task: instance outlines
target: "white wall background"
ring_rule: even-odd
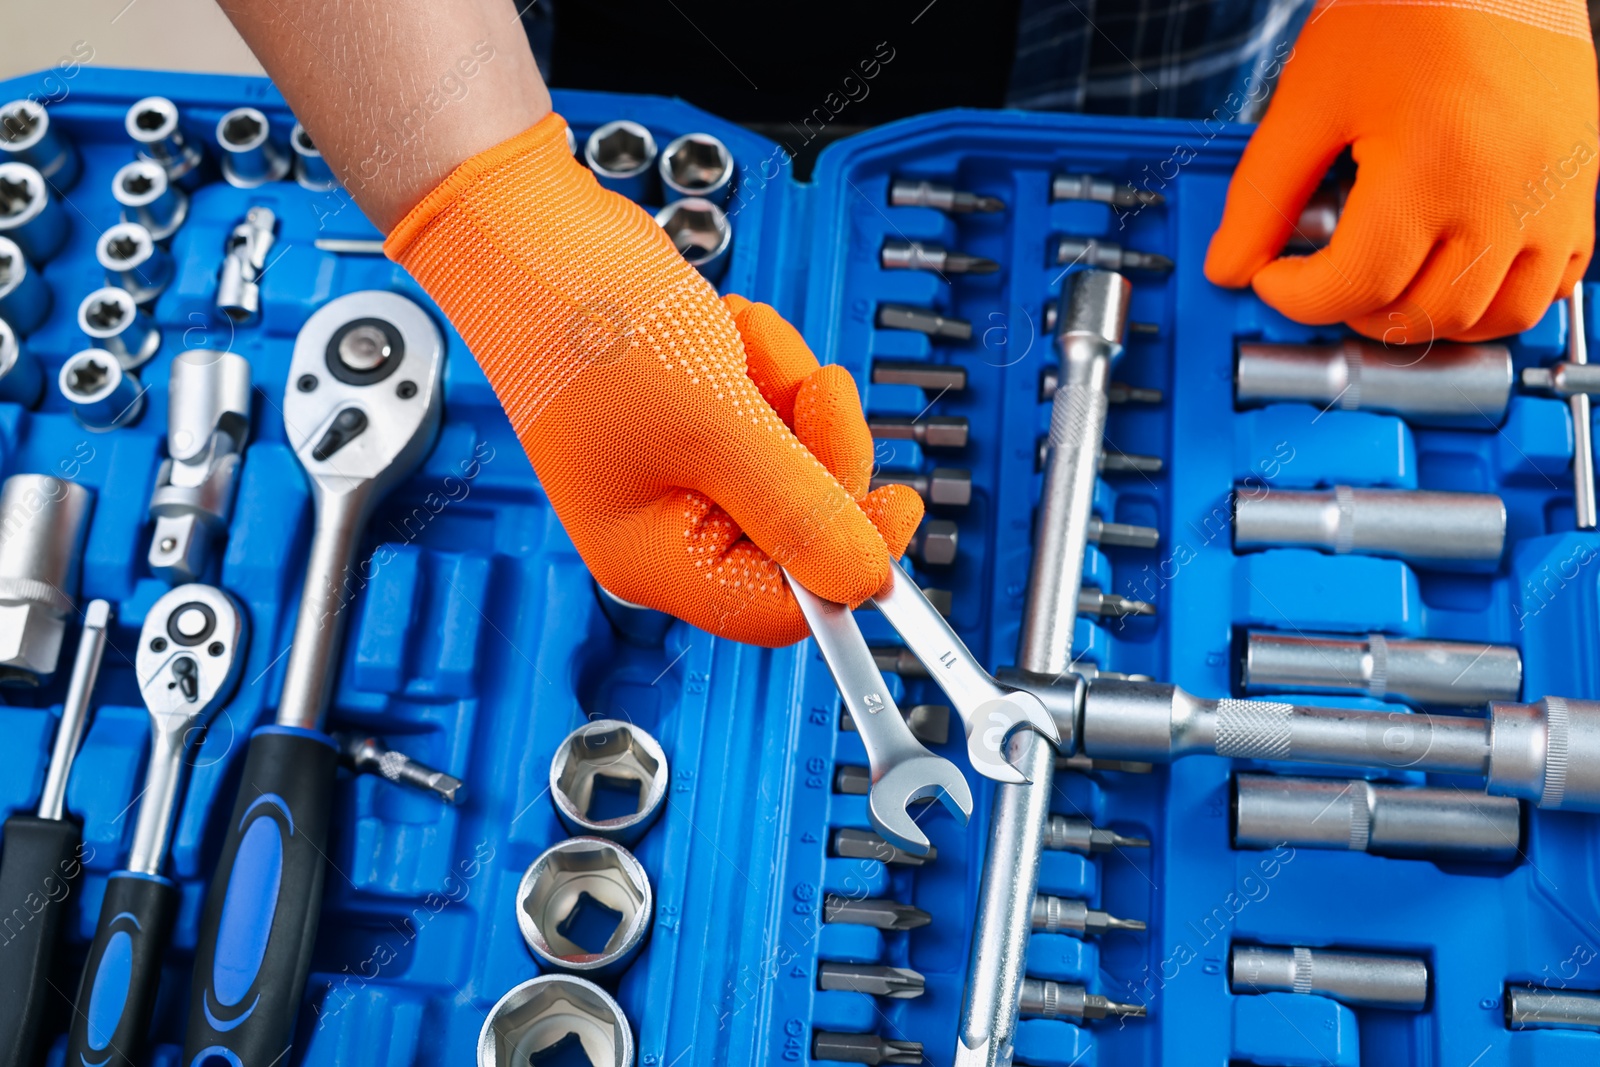
[[[72,54],[79,41],[93,50],[92,64],[102,66],[231,73],[260,74],[262,69],[212,0],[6,0],[17,7],[7,13],[4,32],[0,32],[0,79],[48,68]]]

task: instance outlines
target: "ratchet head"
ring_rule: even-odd
[[[216,587],[196,583],[177,586],[158,599],[145,617],[135,664],[140,689],[151,717],[166,728],[204,725],[233,693],[244,658],[245,623],[243,613],[231,596]]]

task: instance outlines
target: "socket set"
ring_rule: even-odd
[[[0,608],[27,618],[42,645],[9,650],[0,713],[14,740],[0,755],[0,811],[82,823],[49,982],[33,1062],[101,1064],[112,1023],[69,1034],[82,974],[115,971],[101,911],[143,869],[176,888],[141,1063],[219,1067],[256,990],[285,1017],[293,1064],[976,1063],[971,951],[984,902],[996,792],[963,708],[911,646],[903,601],[883,595],[853,618],[914,741],[960,768],[969,791],[908,813],[928,844],[880,834],[865,736],[814,641],[774,652],[725,642],[600,592],[559,526],[481,372],[437,308],[373,244],[377,239],[270,85],[260,80],[80,69],[74,78],[0,82],[0,98],[40,100],[63,151],[39,138],[0,208],[56,214],[0,226],[18,250],[0,280],[0,475],[47,475],[66,495],[49,596],[0,584]],[[1400,354],[1281,318],[1252,297],[1210,287],[1200,270],[1246,130],[1006,112],[931,114],[845,139],[823,153],[812,183],[792,182],[774,145],[677,101],[557,91],[576,154],[606,185],[642,202],[719,289],[772,303],[860,384],[883,480],[912,484],[930,507],[905,567],[986,670],[1017,687],[1036,510],[1061,446],[1051,401],[1071,378],[1054,334],[1082,326],[1076,292],[1094,272],[1122,272],[1125,327],[1107,365],[1105,448],[1095,463],[1069,669],[1041,689],[1076,695],[1054,767],[1012,985],[1014,1062],[1032,1064],[1571,1064],[1600,1054],[1592,814],[1597,792],[1581,758],[1597,677],[1596,534],[1575,529],[1573,421],[1588,373],[1569,355],[1567,306],[1507,343]],[[285,413],[297,393],[316,397],[327,348],[325,392],[369,383],[394,351],[441,353],[436,441],[370,510],[341,599],[349,619],[326,675],[331,786],[320,919],[302,990],[268,990],[202,936],[220,901],[212,873],[246,853],[235,808],[254,729],[272,723],[304,681],[293,639],[318,527],[316,465],[368,431],[336,420],[319,437]],[[152,860],[141,828],[157,761],[146,749],[164,671],[207,696],[169,833]],[[186,362],[224,363],[205,450],[171,433]],[[169,639],[239,647],[236,677],[150,660]],[[1573,763],[1559,783],[1544,749],[1478,753],[1488,737],[1547,737],[1570,720]],[[267,943],[273,909],[221,908],[238,943]],[[192,486],[227,467],[233,506],[191,507]],[[376,324],[328,318],[374,293],[398,303]],[[86,707],[88,721],[70,779],[51,756]],[[427,381],[403,379],[394,396],[428,400]],[[98,680],[76,677],[101,632]],[[32,920],[0,917],[9,944]],[[215,1043],[195,1053],[196,1015]]]

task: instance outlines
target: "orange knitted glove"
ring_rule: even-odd
[[[778,566],[826,599],[857,605],[880,587],[920,521],[923,504],[911,489],[895,485],[867,494],[873,446],[851,376],[839,366],[820,367],[798,333],[769,307],[731,296],[724,305],[644,210],[602,187],[567,152],[564,120],[552,114],[524,133],[462,164],[394,229],[385,248],[438,302],[479,360],[577,549],[603,586],[625,600],[672,613],[712,633],[770,647],[790,643],[809,633]]]
[[[1296,320],[1318,325],[1344,321],[1361,334],[1393,343],[1422,343],[1441,338],[1471,341],[1508,335],[1529,327],[1583,275],[1593,249],[1597,167],[1597,74],[1586,9],[1581,0],[1326,0],[1312,13],[1282,74],[1280,85],[1233,178],[1221,226],[1212,241],[1205,267],[1207,278],[1222,287],[1252,284],[1263,301]],[[1350,145],[1359,172],[1331,242],[1323,252],[1274,260],[1307,199],[1343,147]]]

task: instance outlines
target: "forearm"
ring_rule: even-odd
[[[273,79],[323,155],[367,216],[385,233],[460,163],[532,126],[551,110],[550,96],[538,72],[512,0],[218,0],[223,9]]]

